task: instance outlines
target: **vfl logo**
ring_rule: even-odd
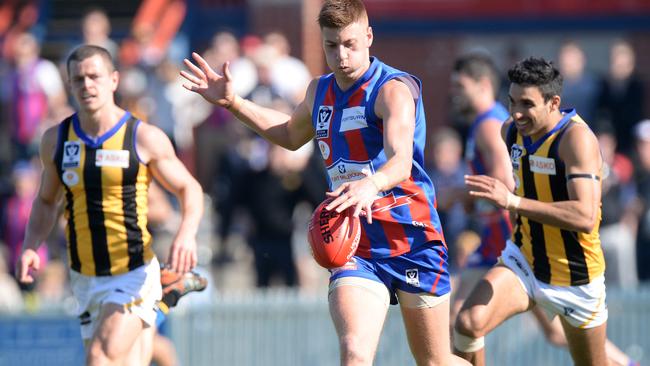
[[[346,173],[346,169],[345,165],[339,165],[338,167],[338,171],[342,174],[345,174]]]
[[[67,145],[65,149],[65,152],[67,156],[73,156],[79,154],[80,147],[78,144],[74,144],[72,145]]]
[[[405,273],[406,281],[406,283],[413,286],[418,287],[420,286],[418,269],[407,269]]]
[[[316,138],[325,138],[329,137],[329,130],[331,119],[333,112],[333,106],[320,106],[317,117]]]
[[[513,144],[511,148],[511,159],[512,165],[514,170],[518,170],[520,166],[520,162],[521,158],[525,153],[523,146],[517,144]]]
[[[80,166],[81,150],[80,141],[65,141],[63,150],[62,167],[63,170],[70,168],[75,168]]]
[[[564,307],[564,315],[567,316],[568,316],[575,312],[575,309],[568,307]]]

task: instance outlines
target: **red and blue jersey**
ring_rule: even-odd
[[[481,244],[468,260],[468,266],[472,267],[477,266],[491,266],[496,263],[498,257],[505,246],[505,242],[510,236],[512,227],[507,210],[502,210],[483,200],[476,200],[475,209],[481,229],[480,228]],[[487,174],[486,161],[480,150],[476,147],[475,138],[476,131],[479,126],[486,121],[491,120],[496,120],[502,123],[509,119],[509,114],[506,108],[500,102],[495,102],[495,104],[487,111],[477,116],[471,126],[467,138],[465,159],[472,170],[472,174],[479,175]]]
[[[417,78],[384,64],[376,58],[371,58],[370,68],[348,90],[342,91],[337,84],[333,74],[323,75],[318,82],[312,114],[312,120],[318,145],[327,168],[329,187],[333,191],[343,183],[360,179],[379,170],[387,161],[383,143],[384,121],[375,115],[374,106],[380,88],[389,80],[399,79],[411,89],[416,107],[412,168],[410,177],[395,187],[380,194],[373,204],[373,223],[369,224],[362,219],[362,235],[356,254],[361,257],[377,259],[397,256],[426,245],[439,245],[446,248],[436,207],[435,191],[431,181],[423,168],[426,124],[421,97],[421,83]]]

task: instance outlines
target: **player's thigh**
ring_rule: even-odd
[[[566,319],[560,317],[566,337],[571,355],[576,366],[591,365],[596,366],[607,365],[607,358],[605,350],[606,337],[606,322],[596,327],[585,329],[572,326]]]
[[[460,275],[459,279],[455,288],[452,292],[450,319],[454,321],[463,304],[476,285],[486,273],[489,270],[485,268],[464,268]]]
[[[148,365],[151,363],[153,351],[153,345],[155,333],[155,327],[145,327],[133,344],[126,358],[125,365]]]
[[[385,320],[389,304],[389,292],[383,283],[360,277],[342,277],[336,279],[330,284],[329,303],[330,312],[339,338],[351,339],[355,342],[361,342],[366,346],[376,346]]]
[[[510,269],[503,265],[497,265],[488,271],[485,275],[476,285],[464,303],[456,322],[456,328],[462,332],[463,328],[484,333],[489,332],[505,320],[514,315],[530,309],[533,304],[517,275]]]
[[[399,290],[398,293],[402,315],[409,343],[413,352],[416,356],[427,360],[436,364],[444,364],[450,355],[449,312],[449,294],[438,297],[431,294],[424,293],[418,294],[412,294]],[[404,301],[405,295],[410,298],[419,297],[423,297],[419,306],[414,306],[414,301]]]
[[[135,314],[125,309],[124,305],[109,303],[102,306],[100,313],[99,321],[91,342],[91,347],[97,347],[97,343],[99,343],[104,354],[111,359],[118,359],[126,356],[129,352],[140,336],[145,326],[144,322]]]

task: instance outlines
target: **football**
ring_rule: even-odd
[[[361,232],[361,226],[359,218],[353,216],[353,208],[351,207],[340,213],[334,211],[329,211],[325,208],[331,201],[331,199],[327,199],[316,208],[309,223],[308,233],[308,237],[313,257],[320,266],[329,269],[343,266],[355,253],[359,243]]]

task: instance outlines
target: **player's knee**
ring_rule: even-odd
[[[555,331],[551,331],[545,335],[548,341],[553,345],[559,347],[566,347],[568,344],[566,338],[562,332]]]
[[[371,365],[373,358],[372,350],[364,344],[363,340],[356,336],[348,335],[340,338],[341,359],[343,364],[350,365]]]
[[[469,309],[465,308],[460,311],[456,318],[455,324],[455,328],[458,333],[470,337],[476,338],[484,336],[487,323],[487,319],[481,311],[476,309],[470,308]]]
[[[88,350],[88,357],[90,365],[102,365],[108,362],[117,361],[123,356],[124,350],[119,347],[115,342],[108,342],[95,339],[90,344]]]
[[[94,339],[87,347],[87,365],[91,366],[98,365],[104,365],[108,363],[110,359],[106,353],[102,343]]]
[[[461,334],[458,330],[454,330],[453,337],[453,348],[458,351],[462,353],[473,353],[478,351],[484,348],[484,337],[474,337]]]

